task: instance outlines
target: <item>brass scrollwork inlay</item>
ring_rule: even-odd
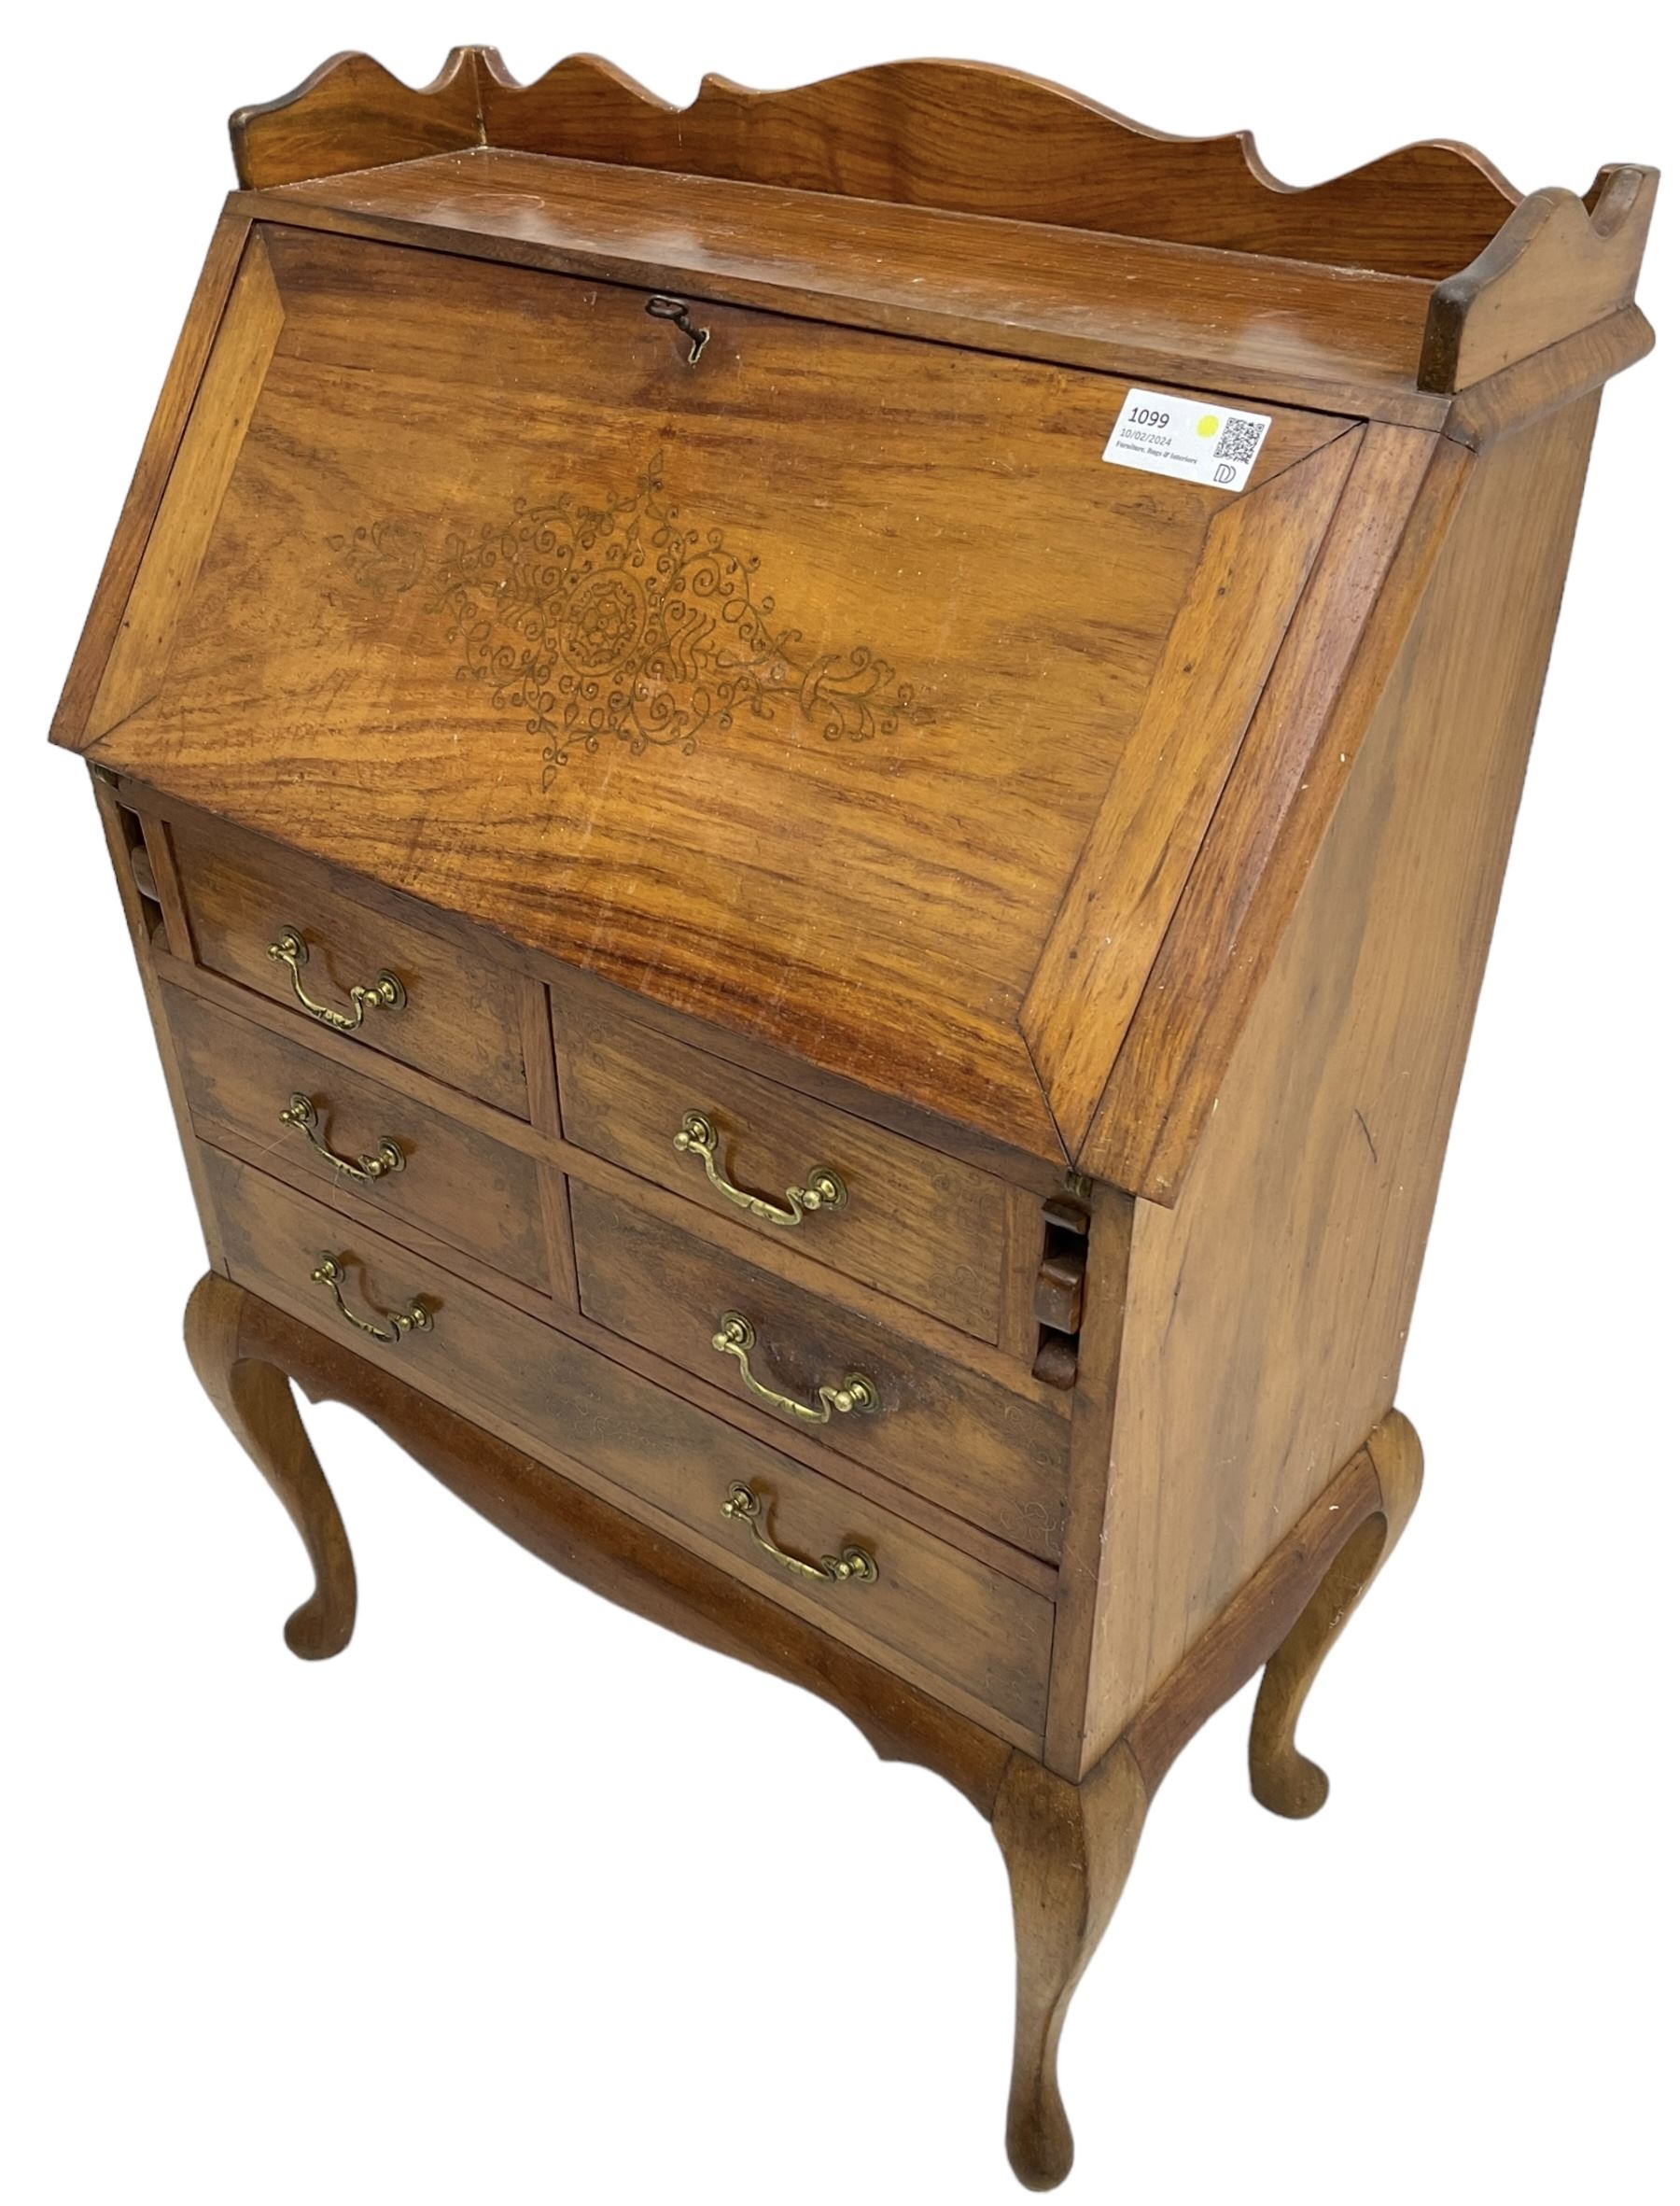
[[[829,742],[857,742],[894,733],[914,697],[888,660],[864,642],[839,653],[815,651],[778,616],[776,597],[758,583],[758,556],[731,547],[719,528],[694,526],[663,488],[664,452],[656,452],[629,494],[595,506],[566,491],[543,501],[516,498],[508,515],[455,525],[436,553],[433,524],[392,515],[326,538],[341,569],[362,597],[388,600],[420,590],[457,654],[456,679],[483,685],[495,709],[523,715],[527,734],[543,738],[541,786],[547,790],[562,768],[616,740],[635,757],[654,747],[693,753],[702,734],[728,732],[737,722],[788,719]]]
[[[433,1323],[431,1314],[416,1297],[405,1311],[381,1313],[383,1322],[367,1319],[351,1311],[344,1300],[343,1288],[345,1273],[340,1259],[324,1250],[310,1275],[312,1282],[328,1287],[342,1315],[350,1326],[382,1344],[397,1344],[408,1332],[430,1330]]]
[[[301,1130],[313,1150],[336,1172],[352,1179],[370,1182],[404,1169],[405,1154],[392,1136],[382,1136],[376,1151],[355,1158],[342,1155],[333,1150],[319,1133],[319,1115],[311,1097],[296,1091],[279,1115],[281,1123]]]
[[[825,1167],[813,1167],[803,1185],[790,1186],[786,1191],[786,1207],[735,1186],[717,1159],[721,1138],[713,1122],[704,1112],[688,1111],[672,1141],[678,1152],[698,1156],[712,1187],[733,1204],[763,1222],[784,1228],[799,1228],[808,1214],[840,1209],[847,1199],[845,1185],[838,1173]]]
[[[301,969],[309,961],[309,950],[301,929],[287,925],[267,948],[268,957],[288,969],[296,1000],[311,1017],[341,1033],[353,1033],[360,1028],[369,1008],[400,1011],[408,1001],[401,982],[388,970],[381,970],[371,986],[353,985],[349,991],[354,1009],[351,1014],[311,999],[302,985]]]
[[[733,1482],[720,1512],[726,1518],[744,1523],[760,1548],[791,1574],[802,1579],[836,1583],[873,1583],[879,1577],[876,1563],[868,1551],[854,1545],[844,1547],[838,1556],[824,1555],[815,1565],[778,1547],[768,1530],[763,1497],[743,1483]]]
[[[827,1425],[834,1414],[871,1413],[878,1407],[879,1396],[873,1382],[858,1372],[847,1373],[837,1385],[819,1385],[817,1407],[763,1385],[752,1373],[749,1359],[757,1336],[749,1321],[738,1313],[727,1312],[721,1315],[710,1343],[714,1350],[731,1356],[737,1363],[742,1383],[751,1395],[767,1405],[810,1425]]]

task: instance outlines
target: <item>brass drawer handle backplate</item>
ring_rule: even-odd
[[[301,978],[301,967],[308,962],[309,952],[301,929],[287,925],[268,947],[268,957],[289,969],[293,991],[299,1004],[314,1018],[339,1032],[357,1032],[369,1008],[401,1010],[408,1001],[401,982],[387,970],[382,970],[371,986],[354,985],[349,991],[355,1008],[352,1014],[315,1002],[305,991]]]
[[[404,1169],[405,1154],[391,1136],[382,1137],[375,1152],[354,1158],[340,1155],[326,1144],[318,1132],[319,1118],[315,1105],[308,1095],[294,1092],[279,1116],[281,1123],[301,1130],[314,1151],[337,1172],[352,1179],[368,1183]]]
[[[678,1152],[698,1156],[710,1183],[727,1201],[765,1223],[784,1227],[799,1227],[809,1213],[839,1210],[847,1201],[847,1189],[838,1173],[825,1167],[813,1167],[803,1185],[787,1188],[785,1208],[735,1186],[716,1161],[720,1140],[714,1122],[703,1112],[687,1111],[673,1140]]]
[[[383,1313],[383,1323],[364,1319],[347,1307],[343,1295],[343,1269],[340,1260],[329,1252],[322,1252],[310,1276],[313,1283],[327,1286],[344,1321],[359,1331],[383,1344],[397,1344],[408,1332],[430,1330],[433,1321],[429,1313],[416,1297],[406,1311]]]
[[[745,1523],[760,1548],[791,1574],[799,1578],[834,1583],[872,1583],[879,1574],[874,1557],[863,1548],[847,1545],[837,1556],[822,1556],[816,1565],[784,1551],[777,1545],[764,1522],[764,1498],[738,1481],[732,1484],[721,1509],[723,1517]]]
[[[855,1372],[847,1373],[838,1386],[820,1385],[818,1389],[819,1406],[815,1407],[764,1386],[751,1373],[749,1359],[756,1336],[750,1322],[735,1312],[722,1313],[711,1340],[713,1349],[736,1360],[744,1385],[754,1398],[809,1425],[827,1425],[833,1414],[871,1413],[879,1406],[877,1389],[868,1378]]]

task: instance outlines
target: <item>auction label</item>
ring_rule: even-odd
[[[1270,425],[1270,417],[1235,411],[1188,398],[1134,389],[1129,391],[1101,457],[1108,462],[1232,491],[1243,489]]]

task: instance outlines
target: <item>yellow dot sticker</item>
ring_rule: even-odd
[[[1205,439],[1216,435],[1221,425],[1219,417],[1212,414],[1204,414],[1196,425],[1196,432],[1198,437]]]

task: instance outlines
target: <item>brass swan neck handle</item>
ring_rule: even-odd
[[[342,1292],[345,1274],[342,1261],[329,1252],[322,1251],[310,1275],[312,1283],[328,1286],[343,1320],[361,1333],[383,1344],[397,1344],[408,1332],[430,1330],[434,1320],[427,1307],[415,1297],[405,1311],[381,1313],[382,1322],[362,1317],[348,1307]]]
[[[714,1121],[704,1112],[687,1111],[672,1141],[678,1152],[699,1157],[710,1185],[729,1201],[764,1223],[786,1228],[798,1228],[809,1214],[841,1209],[847,1200],[847,1189],[839,1174],[827,1167],[812,1167],[804,1185],[787,1187],[785,1207],[736,1186],[718,1161],[720,1136]]]
[[[381,969],[371,985],[354,984],[348,991],[355,1010],[351,1014],[314,1000],[303,988],[301,970],[309,962],[309,950],[301,929],[287,925],[267,947],[267,956],[288,970],[296,1001],[314,1019],[342,1033],[358,1031],[369,1008],[400,1011],[408,1001],[401,982],[389,971]]]
[[[736,1360],[744,1385],[754,1398],[809,1425],[827,1425],[834,1414],[871,1413],[878,1407],[879,1395],[873,1382],[861,1373],[848,1372],[837,1385],[819,1384],[816,1407],[764,1385],[751,1372],[749,1358],[756,1338],[751,1323],[738,1313],[725,1312],[720,1316],[710,1342],[713,1349]]]
[[[319,1132],[319,1114],[312,1099],[301,1092],[294,1092],[279,1115],[281,1124],[300,1129],[315,1152],[337,1172],[350,1178],[369,1183],[404,1169],[405,1154],[392,1136],[382,1136],[376,1151],[353,1158],[335,1152]]]
[[[842,1549],[839,1556],[826,1555],[814,1564],[779,1548],[768,1530],[764,1497],[737,1481],[731,1485],[720,1512],[726,1518],[744,1523],[761,1549],[792,1575],[804,1579],[838,1584],[875,1582],[878,1576],[876,1562],[867,1550],[851,1544]]]

